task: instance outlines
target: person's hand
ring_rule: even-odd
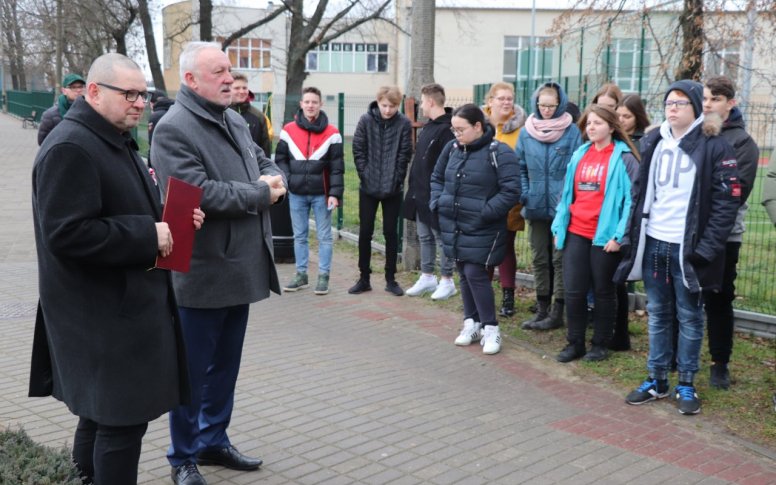
[[[608,253],[615,252],[619,252],[621,247],[621,246],[618,242],[613,239],[609,241],[608,241],[606,245],[604,246],[603,251]]]
[[[286,188],[282,184],[278,187],[276,187],[270,186],[271,194],[270,192],[271,201],[273,204],[275,203],[282,197],[286,194]]]
[[[193,212],[193,223],[195,227],[195,230],[200,230],[204,222],[205,217],[205,213],[199,208],[195,208]]]
[[[159,252],[162,257],[166,257],[170,255],[172,251],[173,245],[173,240],[171,232],[167,223],[163,222],[155,223],[157,233],[158,249]]]
[[[553,237],[553,245],[556,249],[557,247],[557,237],[555,237],[557,236]]]
[[[339,203],[337,197],[331,196],[329,196],[327,202],[327,209],[332,210],[338,207]]]
[[[283,187],[283,179],[281,175],[262,175],[259,177],[259,181],[263,181],[272,188]]]

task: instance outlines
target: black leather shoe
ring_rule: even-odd
[[[600,361],[607,359],[609,355],[606,347],[602,346],[593,345],[591,351],[586,353],[583,360],[591,362]]]
[[[206,466],[222,466],[230,469],[247,471],[258,469],[263,462],[260,458],[251,458],[240,453],[235,447],[231,446],[217,450],[212,450],[200,452],[197,456],[197,461],[199,465]]]
[[[207,485],[206,481],[199,471],[196,465],[190,462],[187,462],[180,466],[176,467],[172,467],[171,476],[173,483],[177,485]]]
[[[556,357],[556,361],[563,363],[567,363],[580,358],[586,354],[584,347],[578,347],[572,344],[568,344]]]

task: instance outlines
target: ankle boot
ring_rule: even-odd
[[[564,310],[564,300],[556,300],[549,314],[546,318],[535,323],[532,328],[539,330],[550,330],[562,327],[564,326],[564,320],[563,316]]]
[[[515,314],[514,306],[514,296],[515,288],[502,288],[502,305],[498,314],[503,317],[509,317]]]
[[[549,300],[545,300],[537,300],[536,306],[537,310],[534,316],[530,319],[522,322],[521,329],[535,329],[535,325],[539,322],[547,318],[549,314],[549,308],[550,304]]]

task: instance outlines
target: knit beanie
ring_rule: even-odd
[[[671,91],[679,91],[685,94],[689,99],[693,108],[695,118],[698,118],[703,112],[702,106],[703,102],[703,86],[701,83],[691,80],[686,79],[677,81],[671,84],[665,94],[664,103]]]

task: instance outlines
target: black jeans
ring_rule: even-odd
[[[601,246],[593,246],[591,240],[568,232],[563,253],[563,272],[565,291],[565,300],[568,324],[567,341],[578,348],[585,348],[585,332],[587,324],[587,294],[592,284],[595,303],[592,345],[597,346],[606,346],[611,341],[616,315],[616,286],[612,280],[621,258],[620,252],[606,253]]]
[[[737,276],[736,266],[738,262],[741,242],[727,242],[725,248],[724,273],[720,292],[703,292],[707,321],[709,350],[713,362],[728,364],[732,353],[734,329],[734,316],[732,304],[735,298],[735,280]]]
[[[382,205],[383,225],[383,232],[386,250],[385,275],[386,281],[394,281],[397,268],[398,234],[398,227],[402,196],[401,192],[383,199],[376,198],[359,190],[359,240],[358,245],[359,253],[358,264],[362,278],[368,278],[371,272],[370,265],[372,251],[371,245],[378,204]]]
[[[484,265],[458,261],[456,264],[460,277],[460,287],[464,310],[464,319],[471,318],[485,325],[498,325],[496,317],[495,304],[495,297],[488,268]]]
[[[73,446],[73,460],[77,466],[85,483],[93,483],[97,485],[133,485],[137,484],[138,466],[142,443],[142,439],[147,429],[147,423],[128,426],[111,426],[100,424],[86,418],[81,417],[76,429]]]

